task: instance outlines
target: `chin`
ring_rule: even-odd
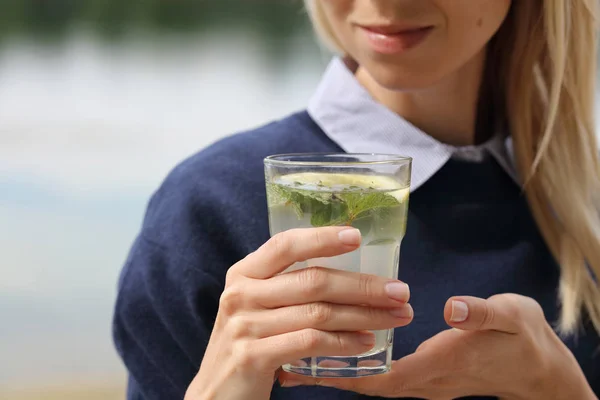
[[[388,62],[377,60],[366,60],[362,65],[377,84],[388,90],[401,91],[416,91],[425,90],[434,86],[443,79],[443,75],[429,66],[436,64],[420,65],[411,65],[401,64],[397,62]]]

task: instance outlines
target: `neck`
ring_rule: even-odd
[[[359,67],[356,72],[356,76],[360,83],[369,91],[373,98],[387,107],[440,142],[457,146],[462,146],[474,144],[475,140],[479,95],[485,63],[485,51],[483,51],[454,73],[434,86],[424,90],[412,91],[405,91],[391,90],[380,86],[364,68]]]

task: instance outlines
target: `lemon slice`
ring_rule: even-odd
[[[403,188],[397,181],[390,177],[385,176],[354,174],[326,173],[307,172],[299,173],[284,175],[277,178],[275,182],[286,185],[291,185],[298,183],[305,185],[316,185],[330,188],[356,186],[362,189],[372,189],[389,191],[388,194],[394,197],[400,202],[404,202],[409,196],[409,188]]]

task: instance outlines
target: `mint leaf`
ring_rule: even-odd
[[[346,203],[349,210],[349,214],[352,219],[359,219],[370,215],[372,211],[384,214],[389,208],[395,207],[400,205],[400,203],[395,197],[383,192],[364,192],[360,193],[344,193],[339,195],[342,200]]]
[[[290,188],[285,186],[271,183],[267,183],[267,199],[269,206],[284,205],[291,206],[299,219],[303,217],[303,211],[299,203],[294,191]]]
[[[299,189],[277,184],[267,183],[267,196],[270,206],[277,205],[291,206],[299,219],[303,217],[305,213],[309,213],[320,212],[322,215],[328,209],[320,210],[331,201],[332,195],[331,193]]]
[[[270,206],[278,205],[289,201],[291,195],[291,191],[286,187],[277,184],[267,183],[266,186],[267,199]]]
[[[369,225],[367,221],[361,224],[360,220],[371,218],[386,218],[393,207],[401,206],[400,202],[395,197],[383,192],[366,192],[354,191],[344,191],[337,193],[315,190],[309,190],[269,183],[267,187],[267,194],[270,206],[282,204],[292,208],[300,220],[306,213],[311,214],[311,225],[315,227],[343,225],[350,225],[354,226]]]
[[[375,192],[362,195],[356,202],[356,207],[359,212],[363,212],[371,209],[380,208],[384,208],[397,206],[400,204],[396,198],[386,193],[380,192]]]
[[[328,192],[321,191],[317,191],[303,190],[301,189],[296,192],[308,198],[323,204],[329,204],[332,200],[332,193]]]
[[[322,204],[312,210],[311,225],[315,227],[330,226],[343,225],[349,219],[348,212],[348,208],[345,203],[338,201],[334,201],[328,204]]]

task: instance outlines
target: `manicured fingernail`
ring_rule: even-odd
[[[413,311],[412,307],[408,304],[405,305],[405,306],[398,308],[391,309],[389,312],[392,316],[400,318],[409,318],[413,317]]]
[[[402,301],[406,301],[410,298],[410,293],[409,286],[402,282],[390,282],[385,285],[385,291],[387,295],[391,298],[395,300]]]
[[[303,382],[294,380],[286,380],[282,382],[281,386],[284,387],[293,387],[303,385]]]
[[[468,306],[465,302],[454,300],[452,302],[452,311],[450,319],[451,322],[464,322],[468,318],[469,312]]]
[[[361,240],[361,235],[359,230],[354,228],[349,228],[351,229],[346,229],[341,231],[338,233],[339,239],[343,244],[348,245],[356,245],[360,244]]]
[[[375,335],[369,332],[361,332],[358,339],[362,344],[372,346],[375,344]]]

